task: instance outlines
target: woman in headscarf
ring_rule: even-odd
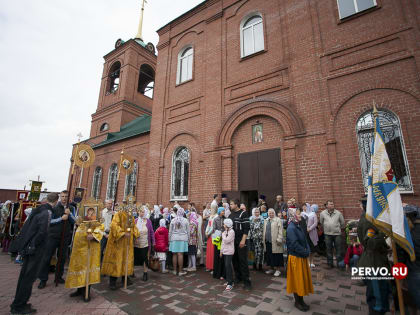
[[[310,267],[313,268],[315,267],[313,260],[314,253],[317,251],[318,239],[318,234],[317,229],[318,221],[316,213],[318,210],[318,206],[317,204],[313,204],[313,205],[308,208],[310,208],[310,212],[308,213],[307,226],[308,237],[308,241],[310,248],[311,254],[310,252],[309,259]]]
[[[250,229],[249,234],[250,244],[251,249],[254,253],[254,261],[253,265],[255,270],[263,271],[262,267],[264,254],[263,234],[264,226],[264,220],[260,213],[259,208],[255,208],[251,211],[253,215],[250,218]]]
[[[189,211],[191,211],[189,215],[189,229],[188,250],[188,266],[187,270],[192,272],[197,270],[196,269],[196,257],[197,253],[198,237],[198,221],[196,212],[191,210]]]
[[[160,209],[158,205],[154,205],[154,208],[153,213],[150,218],[151,222],[152,222],[153,230],[156,231],[159,227],[160,218],[161,220],[163,217],[161,213]]]
[[[135,239],[134,244],[134,263],[137,267],[143,265],[144,269],[143,277],[143,281],[148,281],[148,259],[155,245],[155,241],[154,232],[151,221],[145,217],[145,212],[144,208],[140,208],[139,215],[135,222],[138,229],[140,233],[139,237]]]
[[[299,223],[301,220],[301,214],[299,209],[293,208],[289,208],[289,215],[290,221],[287,230],[287,235],[286,239],[288,251],[287,278],[287,294],[293,293],[295,300],[295,307],[304,312],[309,311],[309,306],[303,301],[302,297],[314,292],[312,281],[310,267],[309,269],[308,257],[310,253],[310,248],[308,244],[306,235]]]
[[[212,235],[214,231],[214,220],[217,215],[217,204],[215,207],[211,205],[211,213],[209,218],[207,227],[205,233],[206,239],[207,237],[206,254],[206,271],[213,271],[214,257],[214,247],[212,241]]]
[[[220,252],[222,237],[222,233],[224,229],[225,211],[225,207],[218,207],[218,214],[214,220],[214,231],[212,236],[212,240],[214,248],[213,272],[213,278],[219,279],[224,277],[224,266],[222,257],[220,257]]]
[[[177,270],[180,277],[186,274],[186,272],[182,271],[183,265],[183,255],[188,252],[189,225],[188,220],[184,217],[184,213],[185,213],[183,208],[178,208],[176,216],[171,222],[169,232],[169,238],[170,244],[169,249],[172,253],[173,266],[174,270],[172,274],[177,275]]]

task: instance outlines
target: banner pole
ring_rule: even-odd
[[[401,283],[399,279],[395,279],[397,288],[398,298],[400,313],[401,315],[405,315],[405,308],[404,304],[402,291],[401,287]],[[394,262],[393,260],[394,265],[398,263],[398,260],[395,242],[392,238],[392,244],[393,258]]]

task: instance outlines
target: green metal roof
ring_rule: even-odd
[[[146,114],[141,116],[122,126],[119,132],[113,132],[107,134],[107,139],[93,146],[93,148],[97,148],[128,138],[149,132],[150,132],[151,122],[151,116]]]

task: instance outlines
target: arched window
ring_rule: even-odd
[[[264,41],[263,22],[262,15],[256,14],[252,16],[244,19],[241,24],[241,32],[240,30],[241,38],[241,58],[255,53],[264,50]]]
[[[100,128],[100,132],[103,132],[109,130],[109,124],[107,123],[103,123]]]
[[[125,182],[124,201],[128,195],[135,195],[135,191],[137,186],[137,172],[138,166],[136,161],[134,161],[133,170],[132,174],[126,175]]]
[[[178,65],[177,80],[177,84],[179,84],[183,82],[185,82],[192,79],[193,65],[193,52],[194,54],[193,47],[189,46],[181,50],[181,51],[178,56]]]
[[[110,168],[109,170],[108,177],[108,182],[106,198],[107,199],[115,200],[115,194],[116,190],[117,178],[118,168],[116,163],[113,163]]]
[[[153,93],[155,77],[155,73],[152,67],[147,64],[143,64],[140,68],[139,78],[138,85],[138,92],[139,92],[151,98],[153,97]]]
[[[91,196],[96,199],[98,199],[100,195],[100,189],[102,177],[102,168],[99,166],[98,165],[95,169],[93,176],[93,180],[92,187]]]
[[[399,120],[395,114],[386,110],[379,110],[378,112],[381,129],[384,135],[386,151],[387,151],[396,180],[399,186],[399,191],[412,192],[412,185],[406,155],[404,142]],[[374,133],[374,120],[372,111],[368,111],[361,116],[357,121],[356,128],[361,166],[365,191],[367,192],[369,171],[371,160],[371,152]]]
[[[184,200],[188,199],[188,185],[189,171],[190,157],[189,150],[185,147],[180,147],[175,150],[173,157],[172,166],[172,172],[171,195],[171,199],[179,199]]]
[[[121,63],[118,61],[111,66],[108,77],[108,85],[107,94],[115,93],[118,89],[120,84],[120,73]]]

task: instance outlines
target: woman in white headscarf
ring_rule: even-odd
[[[150,219],[152,223],[153,229],[155,232],[159,227],[159,223],[161,218],[162,220],[163,216],[161,212],[160,208],[158,205],[154,205],[154,209],[152,215],[151,213]]]
[[[317,229],[318,221],[316,213],[318,210],[318,206],[317,204],[313,204],[313,205],[309,207],[310,211],[308,215],[307,223],[308,241],[310,248],[311,254],[310,252],[309,259],[310,267],[314,269],[315,266],[313,262],[313,256],[316,251],[317,251],[318,240],[318,234]]]
[[[186,272],[182,271],[183,265],[183,257],[184,253],[188,252],[189,223],[187,219],[183,216],[185,212],[183,208],[179,208],[177,212],[176,218],[172,220],[170,224],[169,235],[169,240],[170,244],[169,249],[172,253],[172,260],[174,269],[173,273],[177,276],[177,271],[179,271],[178,275],[181,276],[186,274]]]

